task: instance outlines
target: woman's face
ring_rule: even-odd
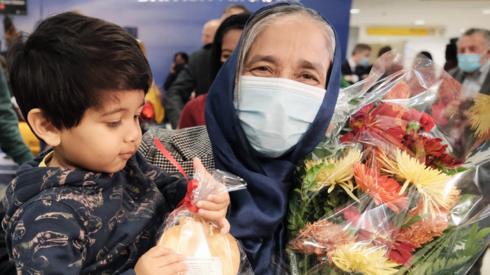
[[[257,36],[246,56],[242,72],[242,75],[248,75],[262,77],[286,78],[306,84],[323,88],[326,87],[326,77],[333,54],[328,52],[327,48],[328,42],[323,29],[318,23],[303,17],[285,17],[277,20],[264,28],[262,32]]]
[[[224,34],[222,42],[221,50],[220,61],[223,65],[226,61],[231,55],[233,51],[237,45],[239,41],[242,30],[240,29],[231,29]]]

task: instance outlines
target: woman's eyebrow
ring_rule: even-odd
[[[320,73],[326,71],[326,68],[323,67],[321,63],[317,62],[313,62],[306,60],[301,60],[300,63],[301,68],[312,69]]]
[[[251,57],[247,64],[251,64],[256,62],[261,61],[269,62],[275,64],[277,63],[277,59],[273,56],[269,55],[256,55],[252,57]]]

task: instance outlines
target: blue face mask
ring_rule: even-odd
[[[238,115],[242,127],[252,147],[263,156],[274,158],[281,156],[297,144],[310,125],[314,120],[319,110],[327,90],[291,80],[282,78],[259,77],[249,76],[241,76],[239,82],[238,101],[236,102]]]
[[[478,54],[458,54],[457,56],[458,62],[458,66],[462,71],[470,73],[475,71],[479,69],[480,67],[480,60],[481,56]]]
[[[369,66],[369,59],[367,57],[363,57],[359,62],[359,65],[365,67]]]

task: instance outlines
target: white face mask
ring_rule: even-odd
[[[264,156],[273,158],[281,156],[298,143],[301,138],[315,118],[322,104],[326,91],[325,89],[312,86],[295,81],[283,78],[278,78],[247,76],[241,76],[239,80],[239,87],[237,107],[238,116],[242,127],[250,143],[255,150]]]

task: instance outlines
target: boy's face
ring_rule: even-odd
[[[56,167],[80,167],[88,170],[100,172],[113,173],[121,170],[125,167],[126,163],[136,152],[140,144],[142,135],[139,123],[139,118],[144,102],[144,92],[141,90],[132,90],[130,91],[118,91],[107,93],[102,100],[101,106],[97,108],[90,108],[86,110],[81,121],[77,126],[70,129],[65,129],[60,131],[60,144],[55,147],[53,158],[48,165]]]

